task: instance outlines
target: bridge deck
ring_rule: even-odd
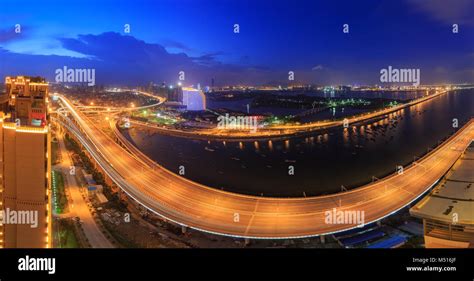
[[[286,238],[314,236],[347,230],[357,226],[353,224],[325,224],[325,212],[333,209],[361,211],[365,212],[365,223],[376,221],[404,207],[415,200],[435,184],[455,162],[474,137],[474,124],[472,120],[436,149],[418,161],[418,165],[407,166],[403,174],[395,174],[365,186],[342,193],[324,196],[301,198],[275,198],[248,196],[218,190],[190,181],[171,172],[158,165],[151,167],[148,163],[128,153],[112,139],[101,131],[86,117],[77,111],[63,98],[64,104],[68,107],[81,130],[71,125],[69,129],[75,134],[80,137],[81,141],[110,177],[128,194],[150,210],[168,219],[183,225],[208,232],[239,237],[258,238]]]

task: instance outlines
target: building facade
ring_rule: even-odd
[[[425,197],[409,210],[413,216],[423,219],[425,246],[427,248],[474,248],[474,145],[473,141],[463,154],[457,161],[439,184]]]
[[[185,105],[187,110],[194,111],[198,111],[205,110],[206,108],[206,98],[204,94],[201,90],[196,89],[192,88],[184,87],[182,89],[182,101],[183,105]]]
[[[7,77],[5,82],[6,93],[0,97],[1,106],[0,119],[0,208],[4,217],[0,221],[0,247],[7,248],[47,248],[52,246],[51,224],[52,220],[50,199],[51,151],[51,136],[48,124],[47,106],[48,102],[48,85],[42,78],[18,77]],[[16,220],[12,220],[12,216],[16,216]]]

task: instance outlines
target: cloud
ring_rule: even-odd
[[[38,75],[46,77],[50,81],[54,81],[56,69],[65,67],[72,68],[86,68],[95,69],[97,84],[124,84],[129,85],[146,84],[152,81],[167,81],[171,83],[177,81],[179,72],[185,71],[185,84],[210,83],[211,79],[215,78],[216,84],[259,83],[267,77],[274,75],[274,72],[250,66],[233,65],[220,62],[218,58],[223,52],[208,53],[197,57],[190,57],[185,53],[169,53],[163,45],[145,42],[134,37],[113,32],[108,32],[96,35],[91,34],[79,35],[74,38],[57,38],[65,50],[83,55],[85,57],[77,57],[50,55],[42,55],[22,54],[0,49],[0,54],[6,67],[0,68],[0,75]]]
[[[324,67],[320,64],[315,66],[311,69],[314,71],[318,70],[322,70],[323,68]]]
[[[54,81],[56,69],[62,69],[65,65],[69,68],[88,68],[96,70],[96,81],[98,85],[112,84],[117,85],[145,85],[152,81],[157,82],[165,81],[169,83],[177,82],[180,71],[185,71],[185,85],[197,84],[210,85],[212,78],[216,85],[225,85],[248,84],[258,85],[265,84],[270,81],[283,85],[288,82],[288,72],[286,68],[270,67],[266,65],[257,65],[249,63],[250,59],[244,55],[234,63],[225,63],[219,59],[224,53],[219,51],[206,53],[198,56],[191,56],[184,52],[176,53],[170,53],[162,44],[148,43],[131,36],[110,32],[99,34],[79,35],[73,38],[62,37],[57,39],[63,55],[47,55],[20,53],[0,48],[0,78],[7,75],[20,75],[43,76],[50,81]],[[349,63],[342,62],[338,65],[327,64],[307,65],[302,69],[295,69],[297,82],[325,84],[375,83],[379,77],[372,73],[378,73],[379,65],[368,65],[362,70],[359,62]],[[424,81],[428,82],[432,76],[432,82],[441,81],[465,81],[472,80],[472,65],[463,53],[463,59],[454,60],[450,58],[448,63],[439,60],[435,65],[424,65],[429,69],[433,70],[437,66],[445,67],[449,73],[427,71],[423,72]],[[80,54],[75,56],[68,54]]]
[[[409,4],[415,12],[419,12],[424,13],[429,15],[436,20],[448,24],[465,24],[474,25],[474,19],[472,16],[472,11],[474,11],[474,1],[470,0],[452,0],[448,1],[444,0],[432,0],[428,1],[422,0],[408,0]]]
[[[178,49],[182,51],[187,52],[193,51],[193,49],[186,45],[180,42],[173,40],[167,39],[163,39],[165,40],[161,40],[161,44],[166,48],[171,48]]]
[[[16,39],[20,36],[13,31],[15,30],[0,30],[0,43],[11,41]]]
[[[22,24],[21,28],[21,32],[20,33],[16,33],[14,27],[7,29],[1,29],[0,32],[0,44],[4,43],[8,43],[13,41],[20,40],[27,38],[25,34],[29,34],[29,33],[24,31],[28,31],[31,29],[27,26],[23,26]]]
[[[222,55],[225,53],[221,52],[216,52],[212,53],[208,53],[197,57],[192,57],[193,61],[203,65],[211,65],[220,64],[217,57]]]

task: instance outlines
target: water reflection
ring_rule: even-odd
[[[461,93],[445,95],[422,104],[395,112],[378,121],[372,121],[367,124],[355,124],[344,130],[340,128],[333,130],[316,132],[314,135],[280,141],[259,141],[231,143],[227,142],[209,142],[177,138],[155,134],[149,135],[145,132],[132,128],[128,137],[137,143],[138,147],[158,162],[171,170],[175,170],[182,163],[187,163],[186,176],[193,180],[226,190],[250,194],[262,194],[273,196],[300,196],[304,191],[307,196],[337,192],[342,184],[348,188],[357,186],[368,181],[374,176],[380,178],[393,171],[393,167],[411,162],[414,157],[426,152],[428,147],[433,146],[453,132],[452,123],[453,115],[458,118],[461,126],[470,116],[474,107],[474,91],[466,91]],[[288,160],[295,166],[297,172],[291,177],[287,174]],[[263,149],[262,144],[267,144],[268,149]]]

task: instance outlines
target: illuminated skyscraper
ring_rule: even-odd
[[[0,96],[1,111],[0,118],[0,208],[3,212],[13,211],[30,219],[25,223],[12,223],[8,222],[0,226],[0,247],[11,248],[41,248],[50,247],[52,242],[51,237],[50,178],[51,168],[50,153],[51,149],[50,142],[51,137],[48,125],[47,109],[48,97],[48,85],[43,79],[19,76],[15,78],[7,77],[5,82],[6,93]],[[36,217],[36,223],[34,219],[34,213]]]
[[[206,98],[204,94],[201,90],[198,90],[193,88],[183,87],[182,90],[182,102],[187,108],[187,110],[195,111],[204,110],[206,109]]]

